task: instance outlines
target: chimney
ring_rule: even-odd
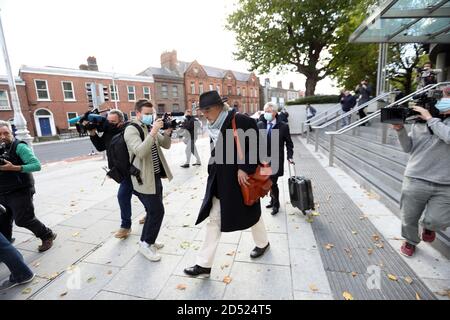
[[[277,84],[277,88],[282,89],[282,81],[278,81]]]
[[[293,82],[290,82],[289,87],[290,90],[294,90],[294,86]]]
[[[178,64],[177,56],[177,52],[178,51],[174,50],[170,52],[166,52],[162,53],[160,58],[161,62],[161,67],[164,67],[170,70],[175,71],[177,68],[177,62]]]
[[[98,67],[96,59],[94,56],[89,56],[87,59],[88,66],[88,70],[94,71],[98,71]]]
[[[80,66],[79,64],[79,69],[82,70],[89,70],[88,66],[85,64],[81,64]]]

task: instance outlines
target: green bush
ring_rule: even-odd
[[[287,102],[286,104],[289,105],[303,105],[308,103],[313,104],[321,104],[334,103],[338,103],[339,101],[339,96],[337,95],[319,95],[315,96],[311,96],[298,99],[294,101]]]

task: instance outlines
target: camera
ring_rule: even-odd
[[[10,161],[10,158],[9,153],[6,146],[6,143],[2,142],[4,143],[0,143],[0,165],[4,165],[6,164],[5,160]]]
[[[381,109],[381,123],[398,124],[403,124],[411,122],[424,122],[426,121],[416,117],[420,114],[409,107],[405,106],[396,106],[394,107]],[[424,108],[428,110],[433,117],[439,117],[439,110],[435,106],[438,100],[442,99],[443,95],[443,90],[429,90],[428,92],[416,95],[411,98],[414,104]]]
[[[104,129],[107,118],[99,114],[101,113],[109,111],[109,109],[101,111],[97,109],[89,111],[82,115],[68,120],[69,124],[74,125],[74,123],[77,130],[79,134],[86,134],[88,130],[92,130],[95,129],[99,132],[104,132]],[[88,121],[87,125],[82,123]]]
[[[172,119],[172,117],[180,117],[184,115],[184,113],[182,112],[177,112],[173,113],[164,113],[162,120],[163,120],[163,125],[162,130],[165,130],[170,128],[175,130],[176,129],[180,127],[181,123],[181,122],[176,119]]]

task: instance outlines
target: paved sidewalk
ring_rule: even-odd
[[[322,252],[322,241],[316,242],[316,227],[326,212],[320,207],[313,223],[290,205],[287,187],[288,173],[279,181],[282,208],[276,216],[271,216],[268,210],[263,207],[263,215],[271,244],[269,251],[260,260],[251,260],[249,254],[254,245],[249,230],[223,234],[220,243],[210,279],[195,279],[184,276],[183,269],[194,264],[195,255],[203,240],[204,223],[198,226],[194,225],[206,186],[206,167],[209,147],[207,139],[199,139],[198,146],[204,165],[185,169],[179,167],[184,161],[184,144],[175,144],[165,153],[176,178],[170,183],[164,182],[164,199],[166,214],[159,238],[166,245],[161,251],[163,258],[158,264],[148,261],[137,252],[139,238],[142,228],[137,222],[144,215],[144,209],[137,199],[133,198],[133,233],[127,240],[114,239],[113,233],[119,226],[120,216],[116,198],[117,184],[108,180],[102,185],[104,174],[101,168],[105,163],[100,157],[74,162],[55,163],[47,165],[36,175],[37,191],[35,202],[39,218],[58,232],[55,247],[43,254],[37,252],[38,241],[27,230],[16,228],[16,245],[38,277],[31,285],[12,289],[0,295],[0,299],[54,299],[58,300],[81,299],[285,299],[343,299],[337,292]],[[301,140],[295,139],[297,156],[301,151],[310,163],[316,161],[315,170],[324,170],[303,146]],[[335,186],[337,193],[341,194],[351,188],[352,180],[346,180],[346,186]],[[8,274],[5,266],[0,264],[0,280],[4,279]],[[375,200],[364,194],[359,201],[365,204]],[[440,268],[448,267],[448,261],[432,262]],[[269,198],[262,200],[262,206],[267,205]],[[440,274],[429,280],[436,280],[444,276]],[[355,299],[363,299],[367,297],[355,295]],[[450,278],[445,273],[446,285]],[[341,183],[345,179],[334,177]],[[424,295],[423,299],[432,297]]]

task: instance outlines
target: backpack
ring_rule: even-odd
[[[125,126],[123,130],[119,133],[113,136],[109,147],[107,153],[109,161],[110,169],[107,173],[107,177],[108,176],[118,183],[120,183],[124,180],[132,175],[136,176],[139,183],[140,177],[139,175],[140,171],[132,165],[136,156],[134,155],[130,163],[128,149],[124,137],[125,129],[130,125],[135,127],[138,131],[140,135],[141,140],[144,141],[144,132],[142,128],[137,124],[132,122],[128,122]]]

